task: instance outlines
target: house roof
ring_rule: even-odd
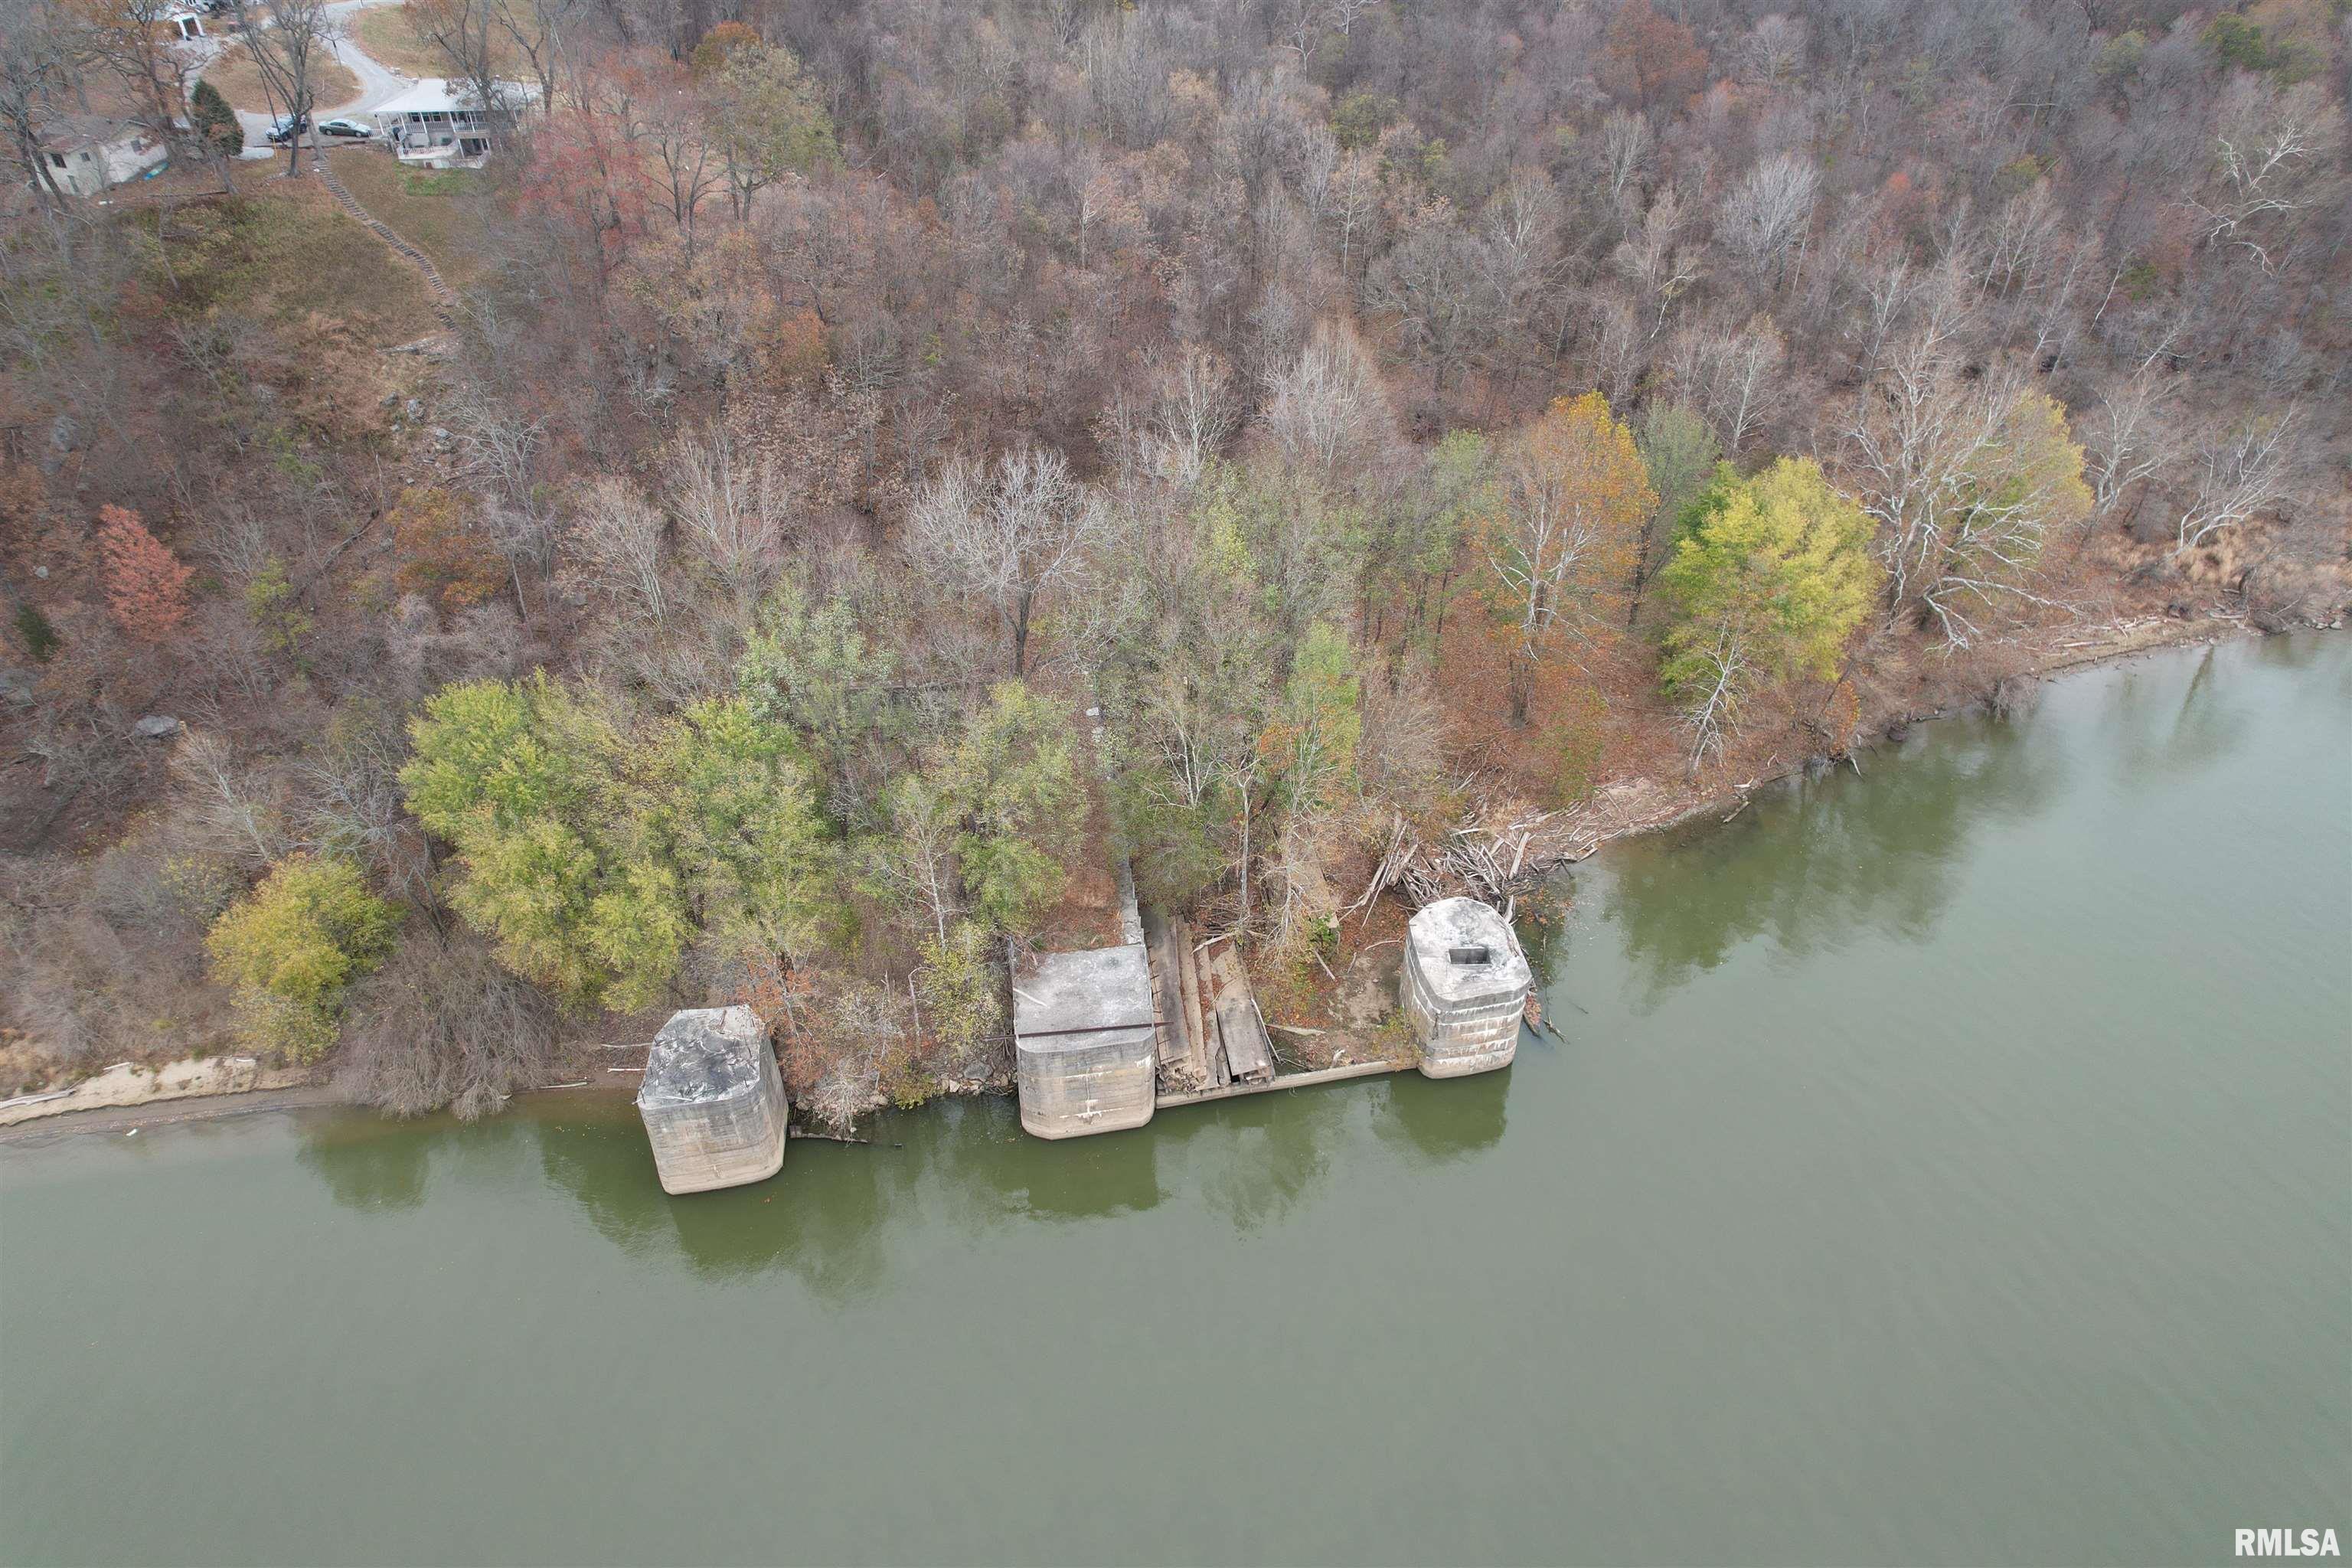
[[[470,110],[479,108],[479,97],[470,83],[453,82],[446,79],[420,79],[411,89],[365,112],[380,117],[398,117],[415,114]],[[518,106],[535,99],[537,90],[527,83],[502,81],[493,83],[495,94],[504,105]]]
[[[69,114],[49,117],[40,126],[40,144],[43,150],[61,152],[106,146],[144,132],[142,122],[124,118],[94,114]]]

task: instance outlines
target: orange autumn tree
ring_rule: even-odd
[[[1511,723],[1525,726],[1538,668],[1569,637],[1602,631],[1631,568],[1643,523],[1657,501],[1630,428],[1613,416],[1606,398],[1596,391],[1575,399],[1560,398],[1538,419],[1501,442],[1496,503],[1484,528],[1485,551],[1497,611],[1513,633],[1508,687]]]
[[[100,509],[98,539],[101,558],[101,575],[110,612],[123,632],[139,641],[158,647],[173,639],[184,625],[191,611],[187,585],[193,572],[147,530],[137,512],[110,504]]]
[[[495,595],[509,578],[509,564],[477,533],[473,521],[474,506],[470,496],[439,487],[404,488],[390,517],[398,560],[397,583],[404,592],[417,594],[449,610],[480,605]]]
[[[1603,63],[1618,89],[1646,110],[1663,104],[1670,107],[1705,85],[1709,62],[1690,27],[1659,14],[1648,0],[1623,0],[1604,33]]]

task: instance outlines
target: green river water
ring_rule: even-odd
[[[797,1143],[775,1183],[726,1194],[667,1199],[626,1102],[553,1096],[478,1126],[289,1113],[0,1148],[0,1557],[10,1563],[1178,1561],[2200,1563],[2228,1559],[2235,1527],[2331,1526],[2352,1541],[2352,639],[2313,637],[2169,653],[2059,680],[2024,719],[1938,722],[1851,770],[1766,794],[1731,823],[1614,847],[1584,866],[1544,969],[1559,1041],[1529,1037],[1510,1071],[1449,1083],[1383,1079],[1164,1113],[1144,1131],[1055,1145],[1023,1137],[1009,1102],[965,1102],[883,1120],[877,1147]]]

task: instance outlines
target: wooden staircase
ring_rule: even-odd
[[[456,328],[459,300],[429,258],[366,210],[332,173],[322,150],[313,147],[312,168],[325,187],[347,213],[374,233],[395,253],[417,268],[426,283],[435,313],[446,328]]]

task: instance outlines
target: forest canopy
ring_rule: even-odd
[[[479,1112],[537,1077],[562,1035],[618,1038],[668,1006],[743,998],[776,1023],[793,1089],[837,1119],[1001,1072],[1007,952],[1098,940],[1122,858],[1145,901],[1234,942],[1265,985],[1305,997],[1370,920],[1402,846],[1543,813],[1597,837],[1644,790],[1691,799],[1847,751],[1889,722],[1979,695],[2069,647],[2207,616],[2279,628],[2341,617],[2351,339],[2344,102],[2352,21],[2334,0],[2194,7],[2156,0],[411,0],[345,37],[465,83],[526,82],[532,107],[491,115],[482,168],[419,175],[366,147],[241,159],[234,115],[137,0],[10,0],[0,95],[16,174],[0,248],[7,855],[0,979],[27,1082],[152,1047],[127,1020],[172,1016],[172,1048],[331,1052],[362,1100]],[[104,206],[58,185],[42,138],[90,102],[142,121],[171,146],[171,172]],[[309,0],[252,32],[251,68],[292,104],[344,21]]]

